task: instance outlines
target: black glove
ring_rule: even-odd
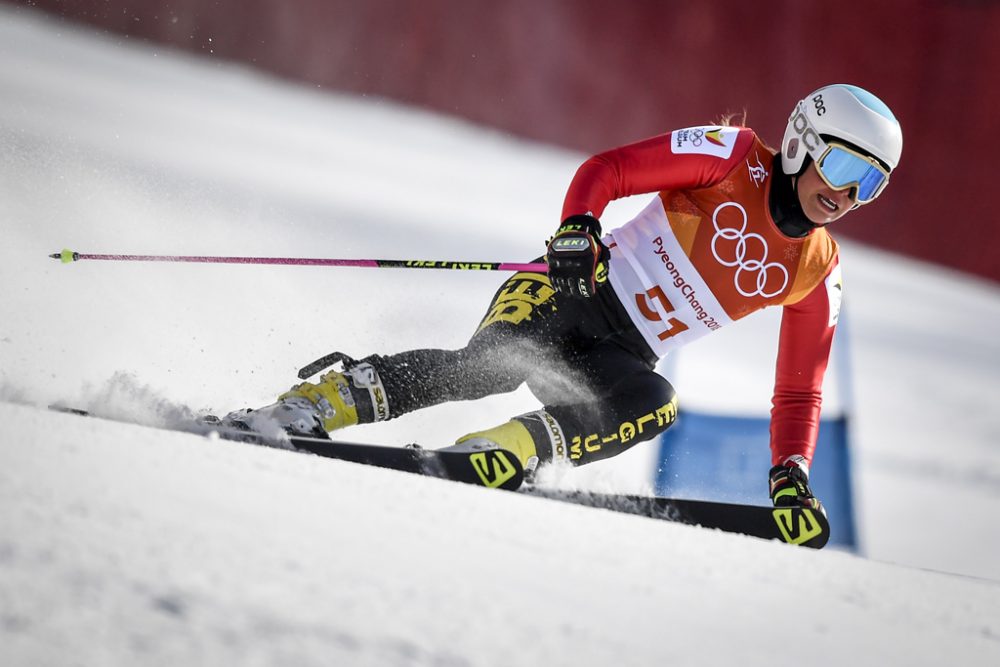
[[[546,256],[548,264],[548,277],[553,287],[557,292],[573,297],[592,297],[596,292],[598,282],[603,282],[610,253],[600,240],[601,226],[597,219],[589,215],[575,215],[566,219],[549,243]]]
[[[820,502],[812,493],[808,480],[808,474],[804,468],[790,462],[785,464],[772,467],[769,473],[769,479],[770,497],[775,507],[801,507],[819,510],[825,514],[825,510]]]

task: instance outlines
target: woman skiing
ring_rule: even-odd
[[[818,433],[822,384],[837,320],[842,290],[837,245],[824,227],[881,195],[902,153],[902,130],[889,108],[874,95],[854,85],[834,84],[816,90],[795,105],[782,140],[780,158],[748,128],[717,125],[681,129],[593,156],[578,169],[565,198],[561,224],[547,246],[548,273],[517,273],[502,285],[467,347],[457,350],[420,350],[356,360],[337,353],[324,360],[342,364],[313,383],[300,383],[264,409],[232,413],[224,420],[257,430],[276,425],[292,433],[318,435],[356,424],[384,421],[430,405],[512,391],[525,382],[544,407],[486,430],[461,437],[454,447],[476,449],[501,448],[513,452],[527,469],[555,460],[580,465],[613,456],[666,430],[677,417],[677,400],[671,384],[653,370],[659,357],[766,306],[783,306],[771,423],[771,497],[775,504],[822,507],[808,486],[808,472]],[[602,236],[600,216],[612,200],[642,193],[657,193],[648,206],[629,223]]]

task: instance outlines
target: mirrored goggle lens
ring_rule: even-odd
[[[887,180],[886,173],[861,157],[836,146],[831,146],[829,150],[821,160],[819,166],[820,170],[832,187],[839,188],[855,185],[858,189],[858,201],[864,202],[870,201],[876,197]]]

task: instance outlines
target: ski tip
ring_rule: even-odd
[[[60,252],[50,254],[49,257],[55,259],[60,260],[62,263],[67,264],[78,260],[79,254],[68,249],[64,249]]]

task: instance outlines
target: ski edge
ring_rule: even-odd
[[[606,494],[582,491],[568,491],[526,486],[522,491],[527,495],[552,500],[689,525],[693,525],[816,549],[821,549],[827,544],[830,534],[829,522],[821,512],[806,508],[780,508],[699,500],[625,494]]]

